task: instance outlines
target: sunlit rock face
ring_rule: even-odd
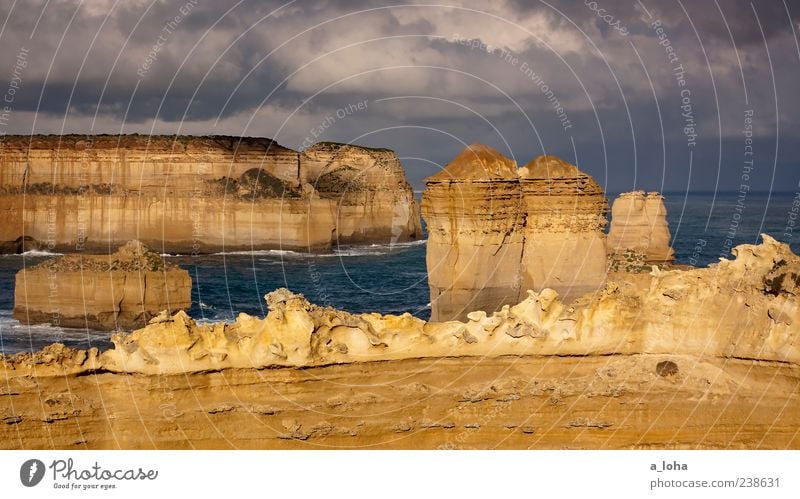
[[[22,269],[16,275],[13,317],[25,324],[50,323],[56,326],[98,329],[103,330],[130,329],[144,326],[149,320],[163,311],[173,312],[190,308],[192,281],[187,271],[167,262],[159,255],[137,241],[131,241],[110,255],[69,255],[48,260],[35,266]]]
[[[423,215],[428,223],[429,237],[427,259],[431,292],[432,317],[436,320],[464,319],[464,312],[476,307],[493,312],[503,305],[513,303],[528,290],[540,291],[546,288],[554,289],[566,303],[588,292],[600,289],[605,282],[607,264],[604,229],[607,205],[602,189],[592,178],[569,163],[552,156],[540,156],[521,169],[498,152],[484,145],[471,145],[440,173],[426,180],[427,189],[423,195]]]
[[[44,246],[63,252],[88,250],[102,252],[134,239],[169,253],[205,253],[225,250],[282,249],[305,251],[329,251],[333,244],[383,243],[400,242],[421,238],[418,206],[394,151],[328,143],[317,145],[302,153],[286,148],[269,139],[216,136],[68,136],[8,136],[0,145],[0,214],[5,222],[0,228],[0,252],[17,252]]]
[[[465,149],[439,173],[426,179],[426,189],[423,194],[422,209],[428,228],[427,259],[428,276],[431,293],[432,320],[465,319],[468,312],[475,309],[496,310],[506,303],[514,303],[519,296],[520,284],[518,271],[522,254],[522,227],[521,198],[516,163],[488,146],[474,144]]]
[[[319,197],[335,203],[335,228],[334,241],[340,244],[354,244],[375,242],[392,243],[411,241],[422,237],[419,207],[410,185],[406,180],[403,169],[395,152],[385,148],[369,148],[351,145],[326,142],[317,144],[300,153],[300,170],[304,180]]]
[[[629,250],[642,254],[647,264],[664,264],[674,262],[674,251],[670,244],[671,238],[663,196],[656,192],[635,191],[621,194],[613,203],[612,210],[611,225],[608,236],[607,245],[609,253],[616,254],[622,254]]]
[[[605,284],[607,260],[603,229],[606,223],[607,202],[602,189],[592,177],[581,171],[575,166],[554,156],[539,156],[519,170],[525,220],[524,231],[524,249],[521,268],[521,289],[540,291],[545,288],[550,288],[558,292],[562,300],[567,303],[586,293],[600,289]]]

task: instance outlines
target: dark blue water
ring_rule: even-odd
[[[354,312],[409,313],[427,319],[430,313],[426,271],[424,243],[339,248],[334,254],[317,255],[272,251],[220,254],[196,257],[168,257],[190,272],[194,282],[191,316],[202,321],[233,321],[239,312],[262,316],[266,313],[265,294],[279,287],[285,287],[303,294],[312,302]],[[728,254],[729,236],[733,245],[758,242],[760,233],[765,232],[791,245],[795,252],[800,252],[800,225],[795,234],[790,225],[794,194],[749,193],[742,199],[738,193],[700,193],[694,194],[666,193],[666,202],[677,262],[705,266]],[[75,347],[95,346],[108,347],[108,334],[74,329],[57,328],[45,325],[25,326],[12,319],[14,275],[23,265],[33,265],[45,258],[40,255],[0,256],[0,350],[6,352],[37,349],[56,340]]]

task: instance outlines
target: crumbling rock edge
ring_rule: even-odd
[[[800,366],[800,345],[797,325],[800,321],[800,258],[786,245],[764,234],[762,244],[736,246],[733,260],[724,259],[706,269],[660,271],[656,266],[643,284],[610,280],[602,291],[579,298],[570,308],[563,304],[554,290],[529,291],[527,298],[490,315],[480,310],[468,314],[468,321],[430,322],[406,315],[356,314],[311,304],[303,296],[281,288],[266,295],[269,312],[264,319],[241,313],[234,323],[198,324],[185,313],[161,314],[140,330],[113,335],[114,348],[101,353],[97,349],[75,350],[54,343],[41,351],[0,357],[0,370],[7,376],[55,376],[95,372],[134,373],[158,375],[276,367],[309,367],[347,363],[441,357],[464,357],[600,355],[665,354],[781,362]]]

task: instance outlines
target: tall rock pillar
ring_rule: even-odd
[[[555,289],[566,304],[583,294],[600,289],[605,284],[607,261],[604,228],[606,222],[607,202],[602,189],[592,177],[582,172],[575,166],[553,156],[539,156],[519,171],[525,217],[524,248],[521,268],[522,290],[531,289],[537,291],[547,288]]]
[[[466,320],[466,314],[474,310],[495,311],[505,304],[516,303],[520,290],[519,269],[523,246],[521,200],[516,163],[488,146],[475,144],[467,147],[439,173],[426,179],[426,188],[422,201],[422,213],[428,228],[427,263],[433,321]]]

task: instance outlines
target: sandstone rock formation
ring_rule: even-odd
[[[79,250],[103,251],[135,238],[162,251],[173,253],[199,253],[226,250],[270,249],[278,248],[305,251],[329,251],[332,244],[386,243],[407,241],[422,237],[417,206],[396,155],[391,151],[320,143],[301,154],[264,138],[161,136],[67,136],[7,136],[0,146],[0,214],[5,222],[0,228],[0,252],[15,252],[42,246],[65,252]]]
[[[762,360],[800,364],[800,344],[796,327],[800,320],[800,258],[785,245],[765,235],[761,245],[742,245],[732,250],[737,257],[704,269],[663,271],[657,268],[642,282],[609,281],[603,291],[568,308],[553,289],[531,292],[519,303],[489,314],[483,311],[470,312],[466,321],[428,322],[409,315],[352,314],[311,304],[302,296],[281,288],[266,296],[269,312],[263,319],[241,313],[234,324],[197,324],[183,312],[155,317],[144,329],[112,336],[115,348],[101,354],[81,356],[82,361],[115,373],[171,374],[230,368],[258,368],[278,366],[305,367],[341,363],[451,356],[673,354]],[[61,374],[64,367],[58,360],[52,366],[23,355],[4,359],[6,367],[19,374]],[[81,363],[68,364],[76,373],[84,368]],[[75,358],[71,350],[64,355]]]
[[[519,294],[519,266],[522,255],[522,228],[521,199],[516,164],[488,146],[473,144],[465,149],[439,173],[426,179],[426,189],[423,194],[422,207],[428,230],[427,255],[428,280],[431,292],[432,320],[445,320],[465,317],[468,312],[475,309],[496,310],[504,304],[517,302]]]
[[[587,292],[600,289],[605,281],[607,261],[603,230],[607,205],[602,189],[592,178],[572,165],[553,156],[540,156],[518,171],[515,163],[487,146],[476,144],[468,147],[439,173],[427,179],[422,206],[429,233],[427,260],[433,320],[465,319],[467,311],[477,308],[495,312],[503,305],[515,303],[525,290],[555,289],[567,303]]]
[[[172,312],[190,308],[192,282],[188,272],[164,261],[160,256],[137,241],[131,241],[110,255],[70,255],[48,260],[35,266],[22,269],[16,274],[14,317],[24,324],[49,323],[66,327],[85,327],[102,330],[129,329],[143,326],[153,317],[164,311]]]
[[[528,292],[525,300],[494,313],[472,312],[467,321],[427,322],[408,315],[352,314],[314,305],[285,289],[268,294],[269,313],[264,319],[241,314],[234,324],[197,324],[183,312],[157,317],[142,330],[115,336],[112,351],[74,350],[55,344],[39,352],[0,357],[0,448],[312,448],[316,447],[471,448],[800,448],[800,399],[796,396],[800,383],[800,259],[786,246],[765,235],[763,244],[735,247],[735,260],[724,259],[710,268],[613,275],[602,292],[565,307],[555,291]]]
[[[671,239],[663,197],[659,193],[653,192],[646,194],[642,191],[636,191],[621,194],[614,202],[612,208],[612,219],[607,241],[608,254],[620,255],[629,250],[644,255],[645,264],[664,264],[674,262],[674,251],[670,245]]]
[[[566,304],[586,293],[600,289],[605,282],[607,261],[603,229],[606,223],[607,202],[602,189],[592,177],[582,172],[575,166],[554,156],[545,155],[537,157],[520,170],[520,183],[524,202],[525,216],[524,248],[521,271],[522,275],[521,289],[541,290],[548,288],[556,290]]]

